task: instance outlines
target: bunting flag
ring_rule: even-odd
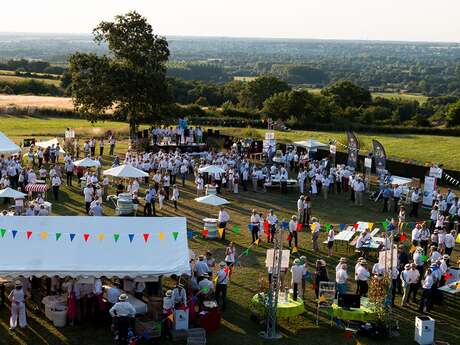
[[[287,230],[289,226],[289,223],[287,221],[283,220],[281,224],[282,229]]]
[[[56,233],[55,236],[57,242],[60,238],[62,234],[60,233]]]
[[[346,226],[346,224],[339,224],[339,228],[341,232],[342,231],[345,230]]]
[[[242,255],[248,256],[250,251],[250,249],[248,248],[242,253]]]
[[[368,225],[368,229],[371,230],[373,229],[374,225],[374,223],[369,222]]]
[[[456,238],[456,243],[460,243],[460,233],[459,233]],[[3,238],[3,235],[2,236]]]
[[[316,223],[312,223],[311,226],[311,230],[313,233],[316,229]]]
[[[105,239],[105,234],[104,233],[100,233],[99,235],[98,233],[98,238],[101,242],[102,241]]]
[[[159,232],[159,240],[162,241],[163,241],[165,236],[164,232]]]
[[[297,224],[296,228],[298,232],[301,232],[302,230],[302,223],[297,223]]]
[[[400,241],[402,241],[402,242],[406,240],[407,238],[407,237],[404,233],[400,235]]]
[[[187,230],[187,236],[188,240],[192,240],[193,239],[193,235],[194,235],[192,230]]]
[[[384,230],[387,230],[387,228],[389,224],[389,223],[386,219],[382,224]]]
[[[444,278],[446,282],[447,281],[453,277],[454,276],[450,273],[448,272],[444,274]]]
[[[292,251],[292,255],[293,254],[298,252],[298,248],[297,247],[293,247]]]
[[[460,289],[460,282],[458,282],[456,286],[456,289]]]
[[[202,232],[202,236],[206,238],[207,237],[209,233],[208,229],[203,229]]]
[[[325,225],[325,230],[328,232],[330,230],[331,226],[331,224],[327,223]]]
[[[248,231],[251,232],[252,232],[253,226],[252,224],[248,224]]]
[[[2,228],[1,230],[0,228],[0,234],[2,238],[3,238],[6,232],[6,229]]]
[[[267,221],[264,221],[264,230],[265,234],[266,234],[268,235],[270,231],[269,224]]]
[[[179,232],[172,232],[173,237],[175,241],[177,240]]]
[[[324,295],[320,295],[319,298],[318,302],[319,300],[319,304],[320,303],[326,302],[326,297]]]
[[[346,330],[345,333],[345,337],[348,339],[352,339],[354,334],[353,335],[353,331],[349,330]]]
[[[219,238],[222,238],[224,230],[224,228],[218,228],[217,231],[218,229],[218,234]]]
[[[425,255],[422,255],[421,258],[422,262],[426,262],[428,259],[429,258]]]
[[[136,235],[132,234],[128,234],[129,239],[130,243],[132,243],[134,239],[134,236]]]
[[[143,237],[146,244],[148,240],[150,235],[149,233],[145,233],[144,232]]]
[[[42,232],[41,232],[40,236],[42,240],[46,240],[46,239],[48,236],[48,232],[44,231]]]
[[[356,223],[353,225],[354,230],[356,231],[358,229],[359,225],[360,224]]]
[[[409,253],[412,254],[416,251],[416,247],[413,245],[412,245],[409,250]]]
[[[260,242],[260,239],[258,239],[253,243],[258,246]]]
[[[240,233],[240,229],[238,225],[234,224],[233,227],[233,231],[235,234],[239,234]]]
[[[69,233],[69,235],[71,243],[74,239],[76,235],[76,234],[71,233],[70,235]]]
[[[83,235],[85,242],[87,242],[90,236],[88,233],[86,233]]]
[[[174,321],[174,317],[173,314],[169,314],[171,315],[168,315],[167,319],[169,319],[172,323]]]
[[[228,266],[224,268],[224,272],[228,274],[230,271],[229,267]]]
[[[12,235],[14,240],[18,232],[17,230],[12,230]]]
[[[207,286],[203,286],[200,291],[201,292],[202,292],[206,294],[209,292],[209,287]]]
[[[31,239],[30,238],[32,235],[32,231],[28,231],[26,232],[27,238],[27,239]]]
[[[120,235],[118,234],[114,234],[113,237],[114,237],[114,241],[117,242],[118,242]]]

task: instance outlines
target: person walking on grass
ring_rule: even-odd
[[[173,201],[174,207],[176,211],[178,209],[177,204],[179,199],[179,195],[180,195],[178,186],[175,184],[174,183],[173,187],[171,200]]]
[[[335,234],[334,227],[333,225],[330,225],[330,228],[328,232],[327,239],[328,257],[332,256],[334,241]]]
[[[288,238],[289,244],[289,248],[291,248],[292,243],[292,239],[294,239],[294,244],[297,249],[298,245],[298,241],[297,226],[299,224],[296,216],[294,215],[293,214],[289,223],[289,233]]]
[[[253,243],[256,242],[259,238],[259,232],[260,218],[258,214],[254,208],[252,211],[252,213],[250,219],[250,224],[252,237],[252,241]]]
[[[316,217],[312,217],[311,221],[312,221],[311,225],[310,226],[312,234],[312,250],[315,251],[319,251],[319,247],[318,240],[321,227],[321,225],[319,221]]]

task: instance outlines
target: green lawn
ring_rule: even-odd
[[[421,164],[430,163],[442,163],[447,168],[456,170],[460,170],[460,151],[458,148],[460,145],[460,137],[420,135],[414,134],[373,134],[357,133],[358,140],[360,141],[361,148],[360,152],[363,154],[372,150],[372,139],[376,139],[382,143],[386,151],[387,156],[392,157],[397,157],[406,160],[414,160]],[[327,144],[331,138],[347,145],[346,133],[342,132],[303,131],[293,130],[286,132],[276,131],[275,138],[281,142],[290,143],[303,140],[312,139],[317,139]],[[214,127],[224,134],[243,137],[250,136],[262,139],[266,131],[265,129],[243,129],[227,127]],[[337,150],[343,150],[343,146],[337,145]]]
[[[232,344],[247,345],[268,344],[257,335],[262,327],[250,320],[248,305],[251,298],[259,290],[258,285],[259,278],[267,276],[264,263],[266,244],[251,250],[250,255],[241,258],[241,267],[236,270],[229,288],[229,307],[225,314],[221,329],[216,333],[208,335],[208,344],[228,345]],[[91,324],[57,329],[44,319],[43,315],[29,308],[29,320],[31,327],[24,331],[8,332],[8,310],[0,310],[0,344],[10,344],[53,345],[62,344],[107,345],[111,344],[109,329],[103,329]],[[225,190],[223,196],[232,202],[228,208],[233,224],[237,224],[242,230],[239,234],[229,233],[228,239],[236,242],[238,253],[242,253],[251,243],[250,235],[246,229],[251,209],[255,208],[266,213],[268,209],[273,208],[278,217],[288,219],[296,209],[297,191],[291,191],[286,195],[281,195],[277,189],[266,193],[245,192],[236,196]],[[307,284],[306,313],[298,317],[280,321],[280,329],[284,336],[282,344],[356,344],[356,340],[346,340],[343,330],[329,324],[326,313],[322,314],[320,325],[315,325],[315,306],[311,284]],[[374,222],[382,221],[391,215],[382,213],[380,204],[366,202],[364,207],[353,206],[345,195],[333,195],[326,201],[321,198],[313,200],[313,214],[321,219],[321,223],[353,223],[359,220]],[[33,131],[37,136],[62,134],[66,126],[83,129],[88,134],[95,129],[83,120],[46,120],[31,118],[18,118],[2,117],[0,130],[18,140],[24,136],[30,136]],[[192,181],[187,181],[186,187],[181,189],[181,198],[177,213],[169,204],[158,214],[162,216],[187,216],[188,227],[198,232],[202,227],[202,218],[216,214],[217,210],[197,204],[193,199],[196,193]],[[454,344],[460,344],[460,327],[458,321],[460,317],[458,306],[449,302],[442,307],[437,306],[432,314],[436,320],[436,337]],[[385,344],[404,345],[413,343],[414,317],[418,315],[415,304],[403,309],[396,307],[393,311],[393,319],[398,321],[401,328],[401,336],[390,340],[381,339],[373,340],[359,337],[360,344]],[[334,277],[334,268],[340,256],[348,255],[351,260],[350,267],[354,266],[355,255],[339,247],[331,258],[326,257],[326,248],[322,245],[320,254],[311,251],[310,235],[304,231],[300,236],[300,255],[306,255],[311,268],[317,258],[324,257],[328,263],[330,279]],[[77,187],[68,188],[64,186],[61,192],[61,200],[52,207],[56,215],[81,215],[84,211],[83,197]],[[224,258],[225,243],[219,240],[207,240],[197,236],[188,244],[198,254],[210,248],[219,262]],[[106,129],[124,130],[126,124],[104,122],[96,125]],[[118,153],[122,154],[126,148],[126,141],[120,141],[118,147]],[[114,211],[111,205],[105,204],[106,215],[112,215]],[[110,157],[104,157],[105,168],[110,164]],[[454,260],[460,256],[457,248]],[[285,284],[289,284],[289,275],[285,280]],[[300,132],[288,135],[297,135],[301,137]],[[428,216],[424,212],[422,220]],[[354,282],[349,287],[354,290]],[[397,305],[400,299],[398,295]]]
[[[391,99],[399,99],[411,101],[417,101],[421,104],[425,103],[427,101],[428,97],[424,95],[420,94],[403,93],[377,92],[373,92],[372,95],[375,99],[375,97],[379,97]]]

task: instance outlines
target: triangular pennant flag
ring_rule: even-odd
[[[171,314],[166,317],[172,322],[174,321],[174,317],[173,314]]]
[[[297,231],[300,232],[302,231],[302,223],[297,223],[296,228]]]
[[[390,223],[386,220],[381,224],[383,225],[383,229],[386,230],[387,230],[387,228],[389,224]]]
[[[147,243],[148,240],[150,235],[149,233],[144,233],[143,236],[145,242]]]
[[[31,239],[30,238],[32,235],[32,231],[27,231],[26,233],[27,239]]]
[[[76,234],[71,233],[70,235],[69,233],[70,239],[71,243],[74,239],[76,235]]]
[[[316,223],[312,223],[311,226],[311,230],[313,233],[316,229]]]
[[[246,256],[249,255],[250,250],[248,247],[242,254]]]
[[[409,250],[410,255],[411,254],[415,252],[416,250],[416,248],[413,244]]]
[[[60,239],[61,235],[61,233],[56,233],[55,236],[56,241],[58,241]]]
[[[460,289],[460,282],[458,282],[456,286],[456,289]]]
[[[360,224],[356,223],[353,225],[354,230],[356,231],[358,229],[359,225]]]
[[[456,238],[456,243],[460,243],[460,233],[459,233]],[[2,236],[3,238],[3,235]]]
[[[450,273],[445,273],[444,276],[445,281],[447,281],[453,277],[454,276]]]
[[[341,231],[345,230],[346,226],[346,224],[339,224],[340,231]]]
[[[159,240],[162,241],[163,241],[165,236],[164,232],[159,232]]]
[[[327,223],[325,225],[325,230],[328,231],[330,230],[331,226],[331,224]]]
[[[128,234],[129,239],[130,243],[132,243],[134,238],[134,234]]]
[[[217,229],[218,231],[219,238],[222,238],[224,230],[224,228],[219,228]]]
[[[287,221],[283,220],[281,224],[282,229],[287,230],[289,226],[289,223]]]
[[[12,232],[13,240],[15,238],[18,232],[17,230],[12,230]]]
[[[260,239],[255,239],[257,240],[253,243],[258,246],[260,242]]]
[[[48,234],[48,232],[44,231],[42,232],[41,232],[40,236],[42,240],[45,240],[47,238]]]
[[[118,234],[114,234],[113,237],[114,237],[114,241],[117,242],[118,242],[120,235]]]
[[[86,233],[83,235],[85,242],[87,242],[90,236],[88,233]]]
[[[101,242],[102,241],[105,239],[105,234],[104,233],[100,233],[99,235],[98,233],[98,238]]]
[[[426,255],[422,255],[421,257],[421,261],[424,262],[425,262],[429,259],[428,258]]]
[[[230,270],[229,267],[225,267],[224,270],[225,273],[229,273]]]
[[[240,232],[240,229],[238,225],[234,224],[236,225],[233,225],[233,232],[237,234],[241,233]]]
[[[407,237],[404,233],[402,235],[401,233],[400,240],[400,241],[404,241],[408,238]]]
[[[209,230],[207,229],[203,229],[202,231],[202,235],[203,237],[207,237],[209,233]]]
[[[320,295],[319,298],[319,303],[327,302],[326,301],[326,297],[324,295]]]
[[[3,238],[6,232],[6,229],[2,228],[1,230],[0,228],[0,234],[2,238]]]
[[[292,252],[293,253],[297,253],[298,252],[298,248],[297,247],[293,247]]]
[[[248,231],[251,232],[252,232],[253,226],[252,224],[248,224]]]
[[[174,232],[172,233],[174,240],[178,240],[177,239],[179,232]]]
[[[194,239],[193,238],[193,232],[192,230],[188,230],[187,233],[187,238],[190,240]]]
[[[208,293],[209,291],[209,286],[203,286],[201,290],[200,291],[204,293]]]
[[[369,221],[368,225],[368,229],[371,230],[373,229],[374,225],[374,223],[370,223]]]

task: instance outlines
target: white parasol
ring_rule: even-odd
[[[141,170],[136,168],[131,165],[128,165],[124,164],[104,171],[103,174],[105,175],[122,178],[136,178],[147,177],[150,175],[149,174]]]
[[[227,200],[216,195],[211,194],[213,195],[202,196],[204,197],[195,198],[195,202],[196,201],[203,204],[214,206],[219,206],[227,204],[229,204],[231,203]]]

